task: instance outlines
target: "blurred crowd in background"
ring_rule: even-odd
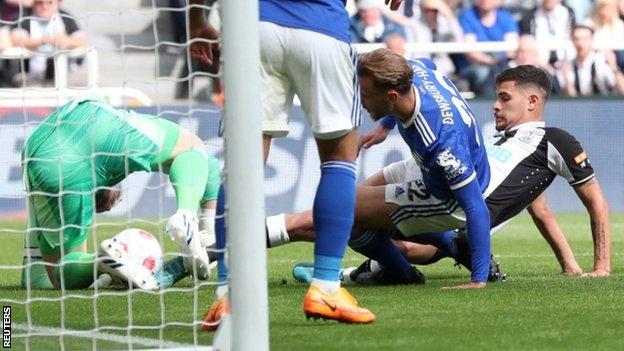
[[[0,0],[0,17],[2,25],[0,29],[0,52],[6,52],[12,48],[19,49],[12,52],[16,56],[24,56],[22,50],[35,52],[40,54],[28,55],[27,60],[5,59],[0,61],[0,87],[7,87],[46,86],[53,84],[54,72],[54,60],[49,55],[59,50],[72,50],[86,47],[87,43],[86,35],[82,32],[73,16],[61,8],[62,0]],[[80,64],[80,59],[70,60],[69,67],[70,71],[76,71],[71,76],[74,82],[82,80],[84,73],[77,69]]]
[[[382,0],[360,0],[354,3],[351,25],[351,36],[354,43],[384,43],[391,49],[409,58],[425,56],[431,58],[442,72],[452,77],[462,90],[484,95],[493,93],[496,74],[509,67],[522,64],[535,64],[548,71],[552,78],[555,93],[573,96],[623,94],[624,90],[624,51],[612,50],[593,50],[594,45],[607,46],[611,43],[624,43],[624,0],[573,1],[551,0],[476,0],[472,1],[450,0],[405,0],[402,11],[395,13],[386,10]],[[487,41],[504,41],[518,43],[518,48],[514,52],[451,54],[416,52],[409,50],[409,43],[452,42],[482,42]],[[573,50],[540,50],[540,46],[553,46],[568,41],[573,43]]]
[[[350,30],[353,43],[373,43],[382,44],[408,58],[429,57],[435,62],[439,70],[450,76],[462,91],[471,91],[478,95],[491,95],[494,91],[496,74],[509,67],[522,64],[535,64],[546,70],[552,77],[553,93],[570,96],[615,95],[624,93],[624,50],[603,49],[615,46],[624,49],[624,0],[404,0],[402,7],[398,12],[390,12],[381,0],[347,0],[347,8],[351,15]],[[0,0],[0,52],[10,52],[11,47],[47,55],[59,49],[70,50],[87,47],[87,38],[70,13],[64,11],[60,0]],[[30,55],[27,60],[1,59],[0,87],[19,87],[51,84],[54,68],[52,59],[43,55]],[[466,43],[500,41],[517,43],[517,49],[512,52],[431,53],[412,49],[410,43]],[[184,11],[171,11],[170,16],[172,36],[177,43],[184,44],[187,39]],[[79,59],[71,59],[70,64],[70,76],[80,81]],[[205,69],[192,61],[191,67],[185,66],[179,76],[186,77],[191,72]],[[172,8],[183,8],[187,5],[185,0],[169,0],[165,5]],[[571,49],[563,49],[560,44],[572,41]],[[220,83],[213,84],[216,95],[220,93]],[[179,98],[185,96],[188,91],[175,91]],[[559,50],[543,49],[559,45]],[[206,5],[213,5],[216,0],[209,0]],[[182,49],[173,54],[186,54]],[[23,15],[20,19],[20,2]]]

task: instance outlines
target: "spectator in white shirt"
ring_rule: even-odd
[[[86,46],[86,36],[79,28],[75,20],[67,14],[59,11],[59,0],[34,0],[31,15],[19,20],[12,34],[14,45],[45,55],[54,54],[58,49],[70,50]],[[36,55],[28,60],[26,80],[43,83],[50,80],[53,76],[53,60],[42,55]],[[24,80],[24,76],[20,75],[16,81]]]
[[[618,12],[618,5],[616,0],[598,0],[591,17],[587,20],[586,24],[594,29],[594,42],[603,47],[615,42],[624,43],[624,20],[620,19]],[[624,51],[617,51],[615,52],[619,68],[624,70]]]
[[[462,41],[463,32],[458,20],[455,16],[451,8],[442,0],[422,0],[420,3],[420,10],[421,16],[410,18],[405,26],[407,41],[409,43],[455,42]],[[448,54],[444,53],[416,52],[409,52],[410,58],[421,57],[426,57],[431,59],[436,65],[439,71],[446,75],[450,75],[454,74],[455,70],[453,63]]]
[[[585,26],[576,26],[572,32],[572,41],[576,51],[576,58],[571,61],[565,61],[562,65],[558,73],[559,82],[562,87],[565,94],[572,96],[582,96],[620,94],[624,94],[624,76],[617,66],[615,56],[612,51],[607,52],[606,56],[602,53],[596,52],[593,48],[593,32],[592,28]]]
[[[542,0],[540,5],[524,16],[520,23],[520,29],[522,34],[532,34],[538,42],[543,45],[555,45],[569,40],[571,31],[576,24],[575,15],[573,10],[561,3],[561,0]],[[540,50],[540,57],[555,67],[566,55],[565,50],[552,51],[546,50]]]

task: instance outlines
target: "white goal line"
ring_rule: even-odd
[[[91,330],[83,330],[65,329],[53,327],[22,324],[19,323],[12,326],[15,330],[26,331],[26,334],[17,334],[12,336],[16,338],[23,338],[35,336],[61,336],[94,339],[122,344],[128,344],[139,345],[147,347],[154,347],[158,349],[195,350],[208,351],[212,351],[212,346],[201,346],[151,338],[116,334],[101,332],[95,332]]]

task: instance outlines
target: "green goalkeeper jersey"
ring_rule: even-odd
[[[94,211],[94,191],[99,187],[113,186],[133,172],[159,170],[161,163],[168,159],[179,137],[180,129],[175,123],[152,116],[138,114],[132,111],[113,108],[100,100],[86,100],[72,100],[43,120],[26,141],[22,154],[25,184],[29,195],[29,232],[37,231],[41,252],[46,253],[58,251],[62,245],[67,251],[82,243],[89,231]]]

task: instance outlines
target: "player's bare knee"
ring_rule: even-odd
[[[338,137],[327,139],[323,138],[326,136],[315,136],[321,162],[336,160],[354,162],[357,157],[357,139],[358,133],[357,129],[352,129],[345,134]]]

